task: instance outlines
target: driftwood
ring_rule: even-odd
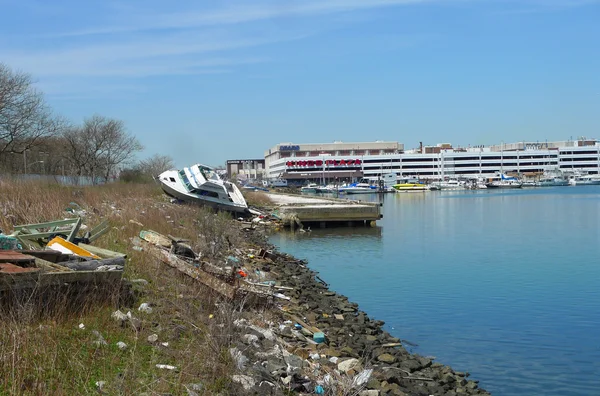
[[[98,260],[78,261],[61,262],[60,265],[71,269],[77,271],[93,271],[97,270],[101,266],[125,266],[125,259],[122,257],[116,257],[118,258],[102,259]]]

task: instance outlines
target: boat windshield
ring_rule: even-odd
[[[188,191],[191,191],[193,188],[187,176],[186,175],[184,170],[180,170],[179,173],[180,176],[183,183]]]
[[[209,168],[202,166],[198,167],[203,177],[207,180],[219,181],[220,179],[217,173],[213,170]]]

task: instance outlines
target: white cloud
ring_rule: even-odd
[[[117,19],[124,19],[123,23],[67,32],[59,33],[60,36],[77,36],[107,34],[115,34],[140,31],[149,31],[169,29],[185,29],[209,26],[227,25],[262,21],[270,19],[293,17],[302,17],[360,10],[431,2],[435,0],[336,0],[310,1],[300,2],[286,0],[268,4],[252,5],[242,3],[214,10],[207,10],[195,8],[174,12],[152,12],[143,14],[145,10],[139,10],[139,16],[117,16]],[[440,2],[448,1],[450,0],[436,0]]]

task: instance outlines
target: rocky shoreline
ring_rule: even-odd
[[[456,371],[429,358],[409,353],[403,346],[401,340],[392,336],[383,329],[384,322],[370,318],[346,297],[330,290],[325,282],[301,260],[280,252],[266,241],[263,233],[254,233],[255,244],[262,247],[260,254],[252,257],[249,264],[253,271],[262,273],[282,287],[282,295],[273,302],[272,308],[257,317],[255,313],[246,312],[233,322],[238,334],[230,352],[241,373],[232,379],[240,385],[239,391],[247,394],[274,395],[294,391],[304,394],[357,395],[486,395],[490,393],[478,387],[478,381],[469,379],[469,373]],[[322,333],[325,337],[324,343],[320,338]]]

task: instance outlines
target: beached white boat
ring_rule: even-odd
[[[248,206],[243,195],[236,185],[228,181],[222,180],[213,168],[202,164],[197,164],[178,170],[169,170],[164,172],[159,175],[159,180],[161,187],[165,193],[173,197],[184,201],[197,203],[221,210],[239,213],[249,213]]]

